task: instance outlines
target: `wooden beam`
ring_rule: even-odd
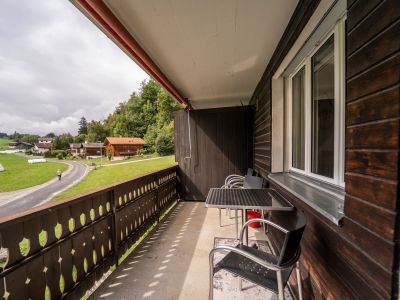
[[[185,110],[193,109],[188,101],[170,81],[167,77],[154,62],[151,58],[122,24],[114,15],[108,7],[100,0],[75,0],[111,37],[135,59],[137,63],[168,91],[176,100],[184,106]]]

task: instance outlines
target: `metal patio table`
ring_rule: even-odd
[[[287,211],[294,210],[294,207],[273,189],[243,189],[211,188],[206,198],[205,205],[208,208],[222,208],[235,210],[236,228],[236,237],[238,234],[238,219],[237,210],[242,210],[242,220],[246,221],[246,210],[252,210],[273,211],[271,210]],[[246,242],[248,239],[248,230],[246,230]]]

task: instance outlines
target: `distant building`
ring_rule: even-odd
[[[125,137],[121,138],[117,137],[107,137],[105,140],[105,145],[107,153],[109,153],[113,159],[117,158],[133,156],[137,154],[137,150],[144,148],[145,144],[144,140],[140,138],[135,138]]]
[[[23,142],[10,142],[9,145],[10,148],[18,150],[28,150],[34,147],[34,145],[29,143]]]
[[[8,137],[7,133],[1,132],[0,133],[0,138],[7,138]]]
[[[84,143],[82,144],[83,150],[83,156],[88,159],[93,158],[97,158],[105,155],[105,147],[103,143]]]
[[[70,155],[74,157],[78,157],[83,156],[83,148],[82,143],[70,143],[69,146],[69,151]]]
[[[44,153],[52,149],[52,143],[50,142],[43,143],[39,142],[40,143],[35,143],[33,148],[33,152],[38,153]]]
[[[83,157],[88,159],[93,158],[97,158],[105,155],[105,153],[106,153],[104,144],[100,142],[96,143],[90,143],[84,142],[86,143],[71,143],[69,146],[69,152],[72,156],[77,157]]]
[[[45,144],[49,143],[52,144],[53,139],[51,138],[45,137],[40,138],[38,140],[38,144]]]

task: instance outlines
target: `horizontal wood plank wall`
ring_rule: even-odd
[[[348,2],[347,37],[347,62],[346,137],[346,186],[345,215],[343,225],[343,234],[347,240],[354,242],[357,252],[353,252],[349,263],[357,270],[361,261],[371,266],[365,273],[364,280],[378,292],[380,297],[386,299],[397,299],[398,294],[399,242],[398,189],[399,169],[400,75],[400,2],[396,0],[359,0]]]
[[[321,0],[301,0],[297,6],[279,43],[273,55],[256,88],[249,103],[255,107],[254,120],[254,170],[265,178],[271,170],[271,128],[272,124],[271,114],[272,110],[271,93],[271,78],[277,69],[299,35]]]
[[[398,0],[349,0],[347,19],[347,61],[346,80],[347,84],[346,115],[346,185],[345,216],[342,227],[336,226],[303,202],[279,186],[271,185],[285,196],[299,209],[305,212],[308,222],[302,244],[301,272],[306,299],[397,299],[399,288],[399,212],[399,170],[400,58],[399,54],[400,48],[400,4]],[[254,167],[265,177],[269,172],[271,163],[270,143],[271,129],[271,79],[276,62],[280,62],[280,54],[290,49],[291,43],[283,40],[289,37],[284,35],[254,94],[251,102],[255,107],[254,145],[255,157]],[[296,13],[306,15],[306,11],[298,9],[286,29],[293,32],[302,28],[296,18]],[[258,147],[258,143],[264,142],[265,148]]]
[[[180,187],[181,197],[186,200],[197,200],[204,201],[210,188],[222,186],[226,177],[230,174],[244,174],[253,163],[252,157],[253,151],[252,127],[253,121],[253,108],[249,106],[237,107],[212,109],[196,110],[190,111],[189,115],[184,111],[175,112],[175,149],[176,160],[179,164],[179,170],[181,182]],[[188,116],[190,116],[190,131],[192,150],[190,154]]]

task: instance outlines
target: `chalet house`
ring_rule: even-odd
[[[22,142],[10,142],[9,145],[10,148],[18,150],[26,150],[31,149],[34,145],[30,143]]]
[[[35,143],[33,148],[33,152],[38,153],[44,153],[52,149],[52,144],[51,142],[47,142],[43,143],[39,142],[40,143]]]
[[[38,141],[39,144],[51,144],[53,140],[52,138],[42,137],[43,138],[39,138]]]
[[[69,145],[69,149],[68,151],[70,155],[74,157],[78,157],[83,155],[83,150],[82,143],[70,143]]]
[[[140,138],[120,137],[106,137],[104,144],[106,148],[107,153],[111,154],[112,159],[132,156],[136,155],[137,150],[144,148],[145,144],[144,140]]]
[[[233,1],[157,0],[147,1],[107,0],[70,0],[75,6],[152,77],[156,80],[186,109],[174,114],[175,165],[63,201],[49,203],[29,211],[0,219],[0,294],[13,299],[35,299],[50,295],[54,299],[80,299],[93,287],[97,287],[90,299],[211,299],[214,293],[216,299],[327,299],[398,300],[400,292],[400,11],[399,0],[243,0]],[[238,244],[237,226],[225,215],[225,225],[220,227],[218,209],[209,207],[210,188],[222,187],[228,174],[245,175],[249,169],[277,197],[261,196],[256,202],[236,196],[266,191],[258,189],[217,189],[223,195],[215,202],[222,208],[235,207],[235,220],[246,219],[246,214],[238,215],[237,208],[245,210],[256,203],[270,206],[263,222],[269,222],[268,228],[249,229],[251,242],[268,236],[268,247],[262,249],[246,242]],[[133,138],[106,138],[105,146],[112,155],[129,155],[144,145]],[[218,258],[210,255],[220,237],[228,238]],[[219,267],[226,267],[230,261],[237,276],[228,276]],[[306,216],[304,232],[297,231],[298,216]],[[19,243],[25,239],[30,241],[29,251],[22,253]],[[38,243],[38,236],[44,230],[48,236],[45,245]],[[54,228],[59,225],[65,229],[57,238]],[[281,249],[299,244],[289,253]],[[238,277],[251,276],[242,283]],[[283,203],[292,211],[282,211]],[[212,276],[216,270],[221,277]],[[107,276],[101,285],[98,280]]]
[[[105,155],[105,147],[103,143],[82,143],[82,154],[85,158],[89,159],[93,158],[97,158]]]
[[[87,159],[100,157],[105,155],[105,147],[103,143],[90,143],[84,142],[86,143],[71,143],[70,146],[69,150],[68,150],[71,155],[75,157],[82,157],[87,158]]]

